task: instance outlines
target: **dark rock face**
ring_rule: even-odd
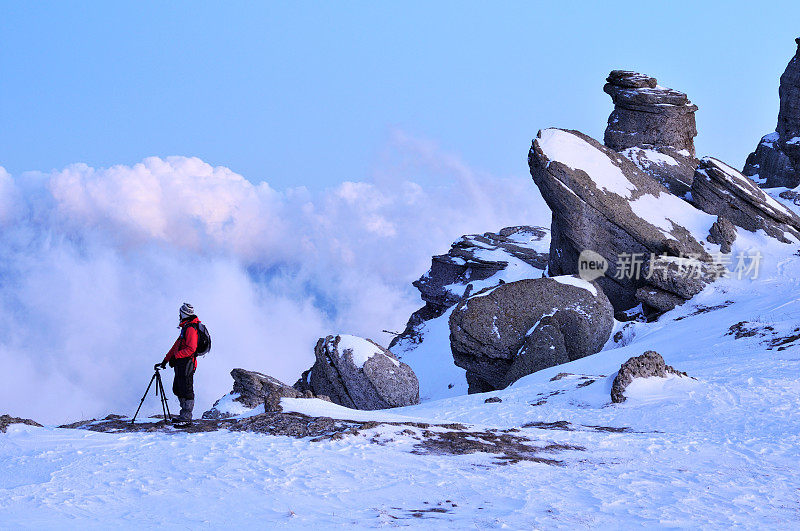
[[[608,77],[603,90],[612,97],[615,107],[609,118],[603,141],[606,146],[622,154],[676,195],[683,196],[690,188],[696,163],[693,139],[697,134],[695,118],[697,107],[690,102],[686,94],[658,85],[655,78],[643,74],[622,70],[613,70]]]
[[[466,369],[470,393],[502,389],[524,376],[545,368],[571,361],[598,352],[609,338],[613,325],[613,308],[598,285],[572,277],[530,279],[508,283],[478,293],[460,302],[450,317],[450,340],[455,365]]]
[[[230,373],[234,381],[232,393],[238,395],[234,400],[251,409],[268,404],[271,411],[280,411],[280,398],[286,397],[295,398],[302,396],[297,390],[275,378],[258,372],[235,368]],[[207,419],[218,419],[232,416],[216,408],[222,399],[216,401],[210,410],[203,413],[202,418]]]
[[[326,395],[335,403],[349,408],[365,410],[373,410],[412,405],[419,402],[419,383],[411,367],[399,361],[390,351],[371,341],[353,336],[337,335],[319,339],[315,348],[316,363],[304,373],[294,387],[300,392],[311,390],[315,395]]]
[[[466,235],[454,242],[447,254],[433,256],[430,270],[413,284],[420,292],[422,298],[434,313],[440,314],[463,299],[463,290],[454,292],[446,286],[460,285],[465,288],[469,283],[489,278],[508,267],[510,259],[516,258],[538,269],[545,269],[547,261],[547,254],[539,252],[531,247],[531,243],[539,241],[547,236],[548,230],[538,227],[519,226],[505,228],[496,233],[487,232],[481,235]]]
[[[39,427],[42,427],[42,425],[30,419],[19,418],[17,417],[13,417],[7,414],[3,414],[5,415],[0,415],[0,433],[5,433],[9,425],[14,424],[22,424]]]
[[[780,106],[776,131],[763,137],[754,152],[748,156],[743,173],[756,179],[765,187],[783,187],[794,188],[800,185],[800,38],[795,40],[799,46],[780,79],[779,92]]]
[[[654,351],[647,351],[639,356],[631,358],[621,365],[620,369],[612,384],[611,397],[613,403],[620,403],[625,401],[624,391],[635,378],[662,377],[666,377],[670,373],[682,376],[687,376],[685,372],[681,372],[666,364],[662,356]]]
[[[800,242],[800,217],[761,190],[754,182],[736,170],[713,158],[704,158],[698,167],[692,188],[692,197],[695,205],[707,212],[728,220],[734,225],[750,231],[764,230],[767,234],[785,243],[795,240]],[[716,231],[712,236],[717,239]]]
[[[592,249],[608,261],[608,270],[597,281],[617,311],[623,311],[638,305],[637,289],[650,285],[646,275],[637,275],[620,257],[637,255],[642,263],[642,271],[648,270],[651,256],[696,256],[699,262],[712,262],[711,252],[717,251],[705,240],[716,217],[703,212],[668,192],[665,188],[627,159],[580,132],[555,129],[541,130],[533,143],[529,156],[531,175],[553,213],[549,259],[549,274],[554,275],[577,274],[580,252]]]
[[[549,230],[541,227],[523,226],[506,227],[496,233],[488,232],[483,234],[465,235],[453,243],[447,254],[433,256],[430,270],[412,284],[419,290],[425,305],[411,316],[404,331],[393,339],[389,346],[390,350],[400,342],[413,344],[421,342],[420,325],[426,321],[440,316],[448,309],[464,298],[471,285],[487,280],[508,268],[513,260],[526,265],[533,269],[543,270],[547,267],[548,256],[540,243],[548,237]]]

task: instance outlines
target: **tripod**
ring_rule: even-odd
[[[154,381],[156,382],[155,392],[156,396],[160,395],[162,410],[164,416],[164,420],[168,423],[172,423],[171,414],[170,414],[166,396],[158,367],[156,367],[155,372],[151,379],[149,384],[143,396],[135,414],[130,423],[133,424],[150,389]]]

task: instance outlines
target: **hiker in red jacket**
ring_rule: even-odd
[[[195,325],[199,325],[200,321],[195,314],[193,306],[185,302],[179,310],[179,327],[181,331],[179,336],[161,363],[155,366],[164,369],[168,364],[175,369],[172,392],[178,397],[181,407],[179,416],[174,418],[173,422],[180,424],[190,424],[192,419],[192,412],[194,404],[193,376],[197,366],[197,360],[195,355],[198,345],[198,329]]]

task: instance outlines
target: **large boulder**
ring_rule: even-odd
[[[729,220],[732,224],[750,231],[764,230],[767,234],[785,243],[800,241],[800,217],[764,192],[750,179],[736,170],[716,159],[708,157],[700,161],[692,187],[692,197],[695,205],[707,212]]]
[[[604,144],[634,162],[640,169],[657,180],[675,195],[682,196],[689,190],[697,163],[693,139],[697,134],[695,118],[697,107],[690,102],[686,94],[658,85],[655,78],[631,71],[613,70],[608,77],[603,90],[611,96],[615,107],[609,118],[604,137]]]
[[[713,263],[712,253],[719,252],[720,246],[707,241],[712,226],[718,218],[701,211],[676,196],[626,158],[580,132],[560,129],[546,129],[539,132],[529,152],[529,164],[532,177],[553,213],[548,267],[550,275],[566,275],[579,273],[579,255],[588,249],[600,254],[607,262],[608,269],[597,281],[617,311],[626,310],[642,302],[636,295],[638,288],[649,286],[649,279],[640,272],[650,269],[649,262],[661,256],[690,256],[698,262]]]
[[[482,291],[460,302],[450,317],[450,341],[455,364],[467,370],[469,392],[484,392],[504,388],[524,376],[545,368],[561,364],[598,352],[609,338],[613,325],[613,309],[608,299],[597,285],[572,276],[521,280],[505,284]]]
[[[295,387],[299,392],[310,391],[317,395],[326,395],[335,403],[350,408],[364,410],[373,410],[412,405],[419,402],[419,383],[411,367],[401,362],[389,351],[371,340],[349,335],[330,335],[319,340],[315,347],[315,364],[301,376]]]
[[[496,233],[490,232],[462,236],[454,243],[446,254],[433,256],[430,269],[412,284],[419,290],[425,305],[411,315],[404,331],[395,337],[389,345],[390,350],[401,343],[407,348],[422,342],[422,325],[427,321],[438,317],[461,300],[470,292],[497,285],[501,281],[518,280],[522,278],[540,277],[547,266],[549,242],[549,229],[531,226],[505,227]]]
[[[757,180],[765,187],[783,187],[794,188],[800,185],[800,38],[794,40],[798,46],[797,50],[780,79],[779,92],[780,106],[776,131],[763,137],[754,152],[748,156],[743,173]]]
[[[296,398],[303,395],[299,391],[275,378],[268,375],[235,367],[230,374],[234,381],[232,391],[215,402],[210,410],[203,413],[202,418],[207,419],[219,419],[235,416],[242,408],[251,409],[258,407],[266,407],[271,410],[280,410],[279,402],[282,397]],[[231,408],[232,402],[240,404],[240,406]]]
[[[680,376],[687,376],[686,372],[681,372],[666,364],[662,356],[658,353],[654,351],[646,351],[642,355],[630,358],[622,364],[612,383],[611,398],[613,403],[620,403],[625,401],[624,391],[636,378],[665,377],[669,374],[674,374]]]

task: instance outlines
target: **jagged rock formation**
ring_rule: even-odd
[[[529,226],[515,226],[501,229],[498,233],[487,232],[483,234],[465,235],[453,243],[447,254],[432,256],[431,269],[412,284],[419,290],[425,305],[411,316],[404,331],[393,339],[389,346],[390,350],[399,343],[413,344],[422,342],[420,325],[426,321],[440,316],[448,309],[463,299],[468,290],[473,292],[496,285],[507,271],[513,280],[540,275],[547,265],[548,257],[546,252],[549,233],[549,229]]]
[[[663,286],[653,285],[643,272],[654,268],[649,265],[651,256],[695,256],[698,262],[712,262],[711,253],[719,249],[706,240],[716,217],[703,212],[668,192],[665,188],[627,159],[580,132],[548,128],[539,132],[529,152],[529,165],[533,179],[553,213],[549,259],[549,272],[553,275],[578,274],[578,257],[583,250],[594,250],[608,261],[608,272],[597,281],[617,311],[627,310],[643,301],[637,297],[637,289],[648,286],[663,290]],[[676,302],[695,290],[688,285],[670,292]],[[674,287],[684,285],[683,275],[677,275],[668,283]],[[634,263],[634,256],[638,257],[639,263]]]
[[[732,224],[750,231],[764,230],[768,235],[786,243],[793,241],[800,241],[800,217],[764,192],[751,180],[736,170],[713,158],[704,158],[698,167],[692,187],[692,195],[694,204],[706,212],[717,215],[722,219],[728,219]]]
[[[675,374],[681,376],[687,376],[686,372],[681,372],[670,366],[665,364],[663,357],[658,353],[654,351],[647,351],[639,356],[630,358],[622,364],[612,384],[611,397],[613,403],[620,403],[625,401],[624,391],[635,378],[661,377],[665,377],[669,374]]]
[[[0,433],[5,433],[9,425],[16,424],[22,424],[39,427],[42,427],[42,425],[35,421],[28,419],[13,417],[7,414],[2,414],[4,415],[0,415]]]
[[[524,376],[545,368],[564,363],[598,352],[609,338],[613,325],[613,310],[611,304],[598,286],[575,277],[557,277],[522,280],[482,291],[460,302],[450,317],[450,335],[452,354],[456,365],[466,369],[470,393],[502,389]]]
[[[234,381],[231,395],[233,401],[241,403],[244,407],[251,409],[264,406],[269,411],[280,411],[280,398],[286,397],[295,398],[304,396],[294,388],[273,377],[254,371],[249,371],[239,368],[234,368],[230,374]],[[233,415],[218,408],[220,404],[228,395],[214,402],[212,409],[203,413],[202,418],[207,419],[216,419],[227,418]]]
[[[316,395],[327,395],[334,403],[354,409],[373,410],[412,405],[419,402],[419,383],[411,367],[401,362],[388,350],[370,340],[348,335],[322,337],[315,346],[316,363],[304,373],[294,387],[301,392],[310,391]]]
[[[779,92],[780,106],[776,131],[763,137],[754,152],[749,155],[743,170],[744,175],[753,177],[765,187],[783,187],[794,188],[800,185],[800,37],[796,41],[798,48],[780,79]]]
[[[604,137],[605,145],[627,157],[643,171],[656,179],[675,195],[682,196],[689,190],[697,163],[693,139],[697,134],[695,118],[697,107],[690,102],[686,94],[658,85],[655,78],[631,71],[613,70],[608,77],[603,90],[611,96],[615,107],[609,118]]]

